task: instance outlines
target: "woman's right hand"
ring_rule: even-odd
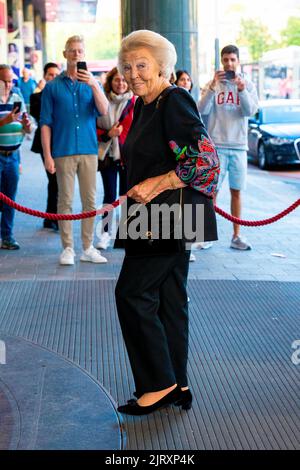
[[[119,137],[123,131],[123,126],[119,124],[119,120],[118,122],[114,124],[114,125],[110,130],[108,133],[108,136],[111,138],[115,137]]]

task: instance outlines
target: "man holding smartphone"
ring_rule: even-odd
[[[41,142],[41,132],[40,125],[41,103],[43,91],[31,94],[30,99],[30,110],[31,114],[38,124],[34,137],[31,149],[32,152],[40,154],[43,162],[44,162],[43,148]],[[56,174],[46,171],[48,181],[47,194],[47,201],[46,212],[56,214],[57,212],[58,187],[57,186]],[[52,81],[58,76],[60,72],[57,63],[50,62],[44,65],[43,73],[44,79],[46,83]],[[46,229],[58,230],[58,222],[47,219],[44,219],[43,226]]]
[[[228,171],[231,196],[231,214],[236,217],[241,218],[241,191],[246,188],[247,166],[247,134],[248,118],[256,113],[258,106],[258,99],[255,85],[249,79],[244,77],[237,71],[239,67],[239,49],[233,45],[228,45],[221,50],[221,62],[224,69],[216,71],[213,78],[204,88],[198,106],[199,112],[206,118],[208,131],[217,148],[220,164],[219,190]],[[233,234],[230,247],[239,250],[250,250],[251,246],[240,234],[240,228],[239,224],[233,224]]]
[[[75,177],[78,177],[83,212],[95,210],[96,206],[96,187],[97,155],[98,149],[96,133],[96,117],[106,113],[108,108],[108,102],[100,87],[99,83],[91,73],[84,69],[84,64],[77,71],[77,63],[83,62],[85,54],[84,42],[82,36],[73,36],[67,40],[63,54],[67,61],[67,69],[52,81],[47,83],[43,91],[40,123],[41,129],[41,136],[46,170],[52,174],[56,172],[58,188],[58,212],[65,214],[72,213]],[[94,218],[82,219],[81,232],[83,250],[80,260],[96,263],[104,263],[108,261],[93,246]],[[60,265],[73,265],[75,256],[71,221],[59,221],[59,228],[62,242],[63,250],[60,256]]]
[[[19,178],[20,153],[19,148],[21,146],[25,133],[31,133],[31,123],[28,117],[23,99],[18,94],[13,91],[13,73],[9,65],[3,64],[0,67],[0,190],[11,199],[15,200]],[[20,248],[19,243],[13,238],[14,214],[14,209],[3,203],[1,219],[1,248],[8,250],[16,250]]]

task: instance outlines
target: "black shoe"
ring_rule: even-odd
[[[140,393],[136,391],[134,393],[133,391],[133,396],[137,397],[136,398],[136,399],[131,399],[127,400],[127,403],[133,403],[137,401],[135,400],[138,399],[144,394],[142,393]]]
[[[189,389],[185,389],[187,390],[180,390],[179,395],[179,399],[176,401],[174,403],[175,406],[181,406],[183,410],[187,410],[191,409],[193,397]]]
[[[179,394],[181,390],[177,387],[162,398],[153,404],[148,406],[141,406],[134,400],[130,400],[124,405],[119,406],[117,409],[120,413],[139,416],[140,415],[145,415],[153,412],[160,408],[164,407],[176,402],[180,398]]]
[[[12,238],[11,239],[3,240],[2,241],[1,248],[3,249],[12,250],[16,250],[20,249],[20,247],[18,243]]]
[[[51,220],[45,219],[43,223],[43,227],[47,229],[54,229],[52,230],[58,231],[58,223],[57,221],[53,221]]]

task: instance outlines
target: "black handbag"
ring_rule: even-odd
[[[183,189],[165,191],[167,194],[159,205],[163,204],[171,208],[172,206],[178,208],[178,214],[174,214],[171,210],[167,221],[159,217],[155,220],[151,216],[151,203],[146,205],[148,212],[148,230],[143,233],[140,238],[134,239],[130,238],[129,234],[128,225],[135,220],[137,214],[135,213],[129,216],[123,223],[126,224],[126,233],[127,237],[124,241],[124,245],[127,256],[148,256],[181,253],[185,251],[185,242],[182,237],[182,219],[183,197]],[[166,226],[165,222],[167,225],[168,238],[164,238]]]

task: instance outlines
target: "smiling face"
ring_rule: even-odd
[[[128,88],[128,86],[123,75],[122,75],[118,73],[113,76],[113,78],[111,84],[112,91],[117,95],[123,94],[127,92]]]
[[[123,73],[126,81],[134,94],[141,97],[145,103],[149,103],[155,99],[159,95],[162,90],[164,83],[168,83],[166,79],[161,76],[159,65],[151,53],[147,48],[139,48],[124,54],[122,62]]]
[[[191,87],[191,80],[190,76],[186,73],[182,73],[180,77],[177,81],[177,86],[185,89],[188,91],[190,91]]]

